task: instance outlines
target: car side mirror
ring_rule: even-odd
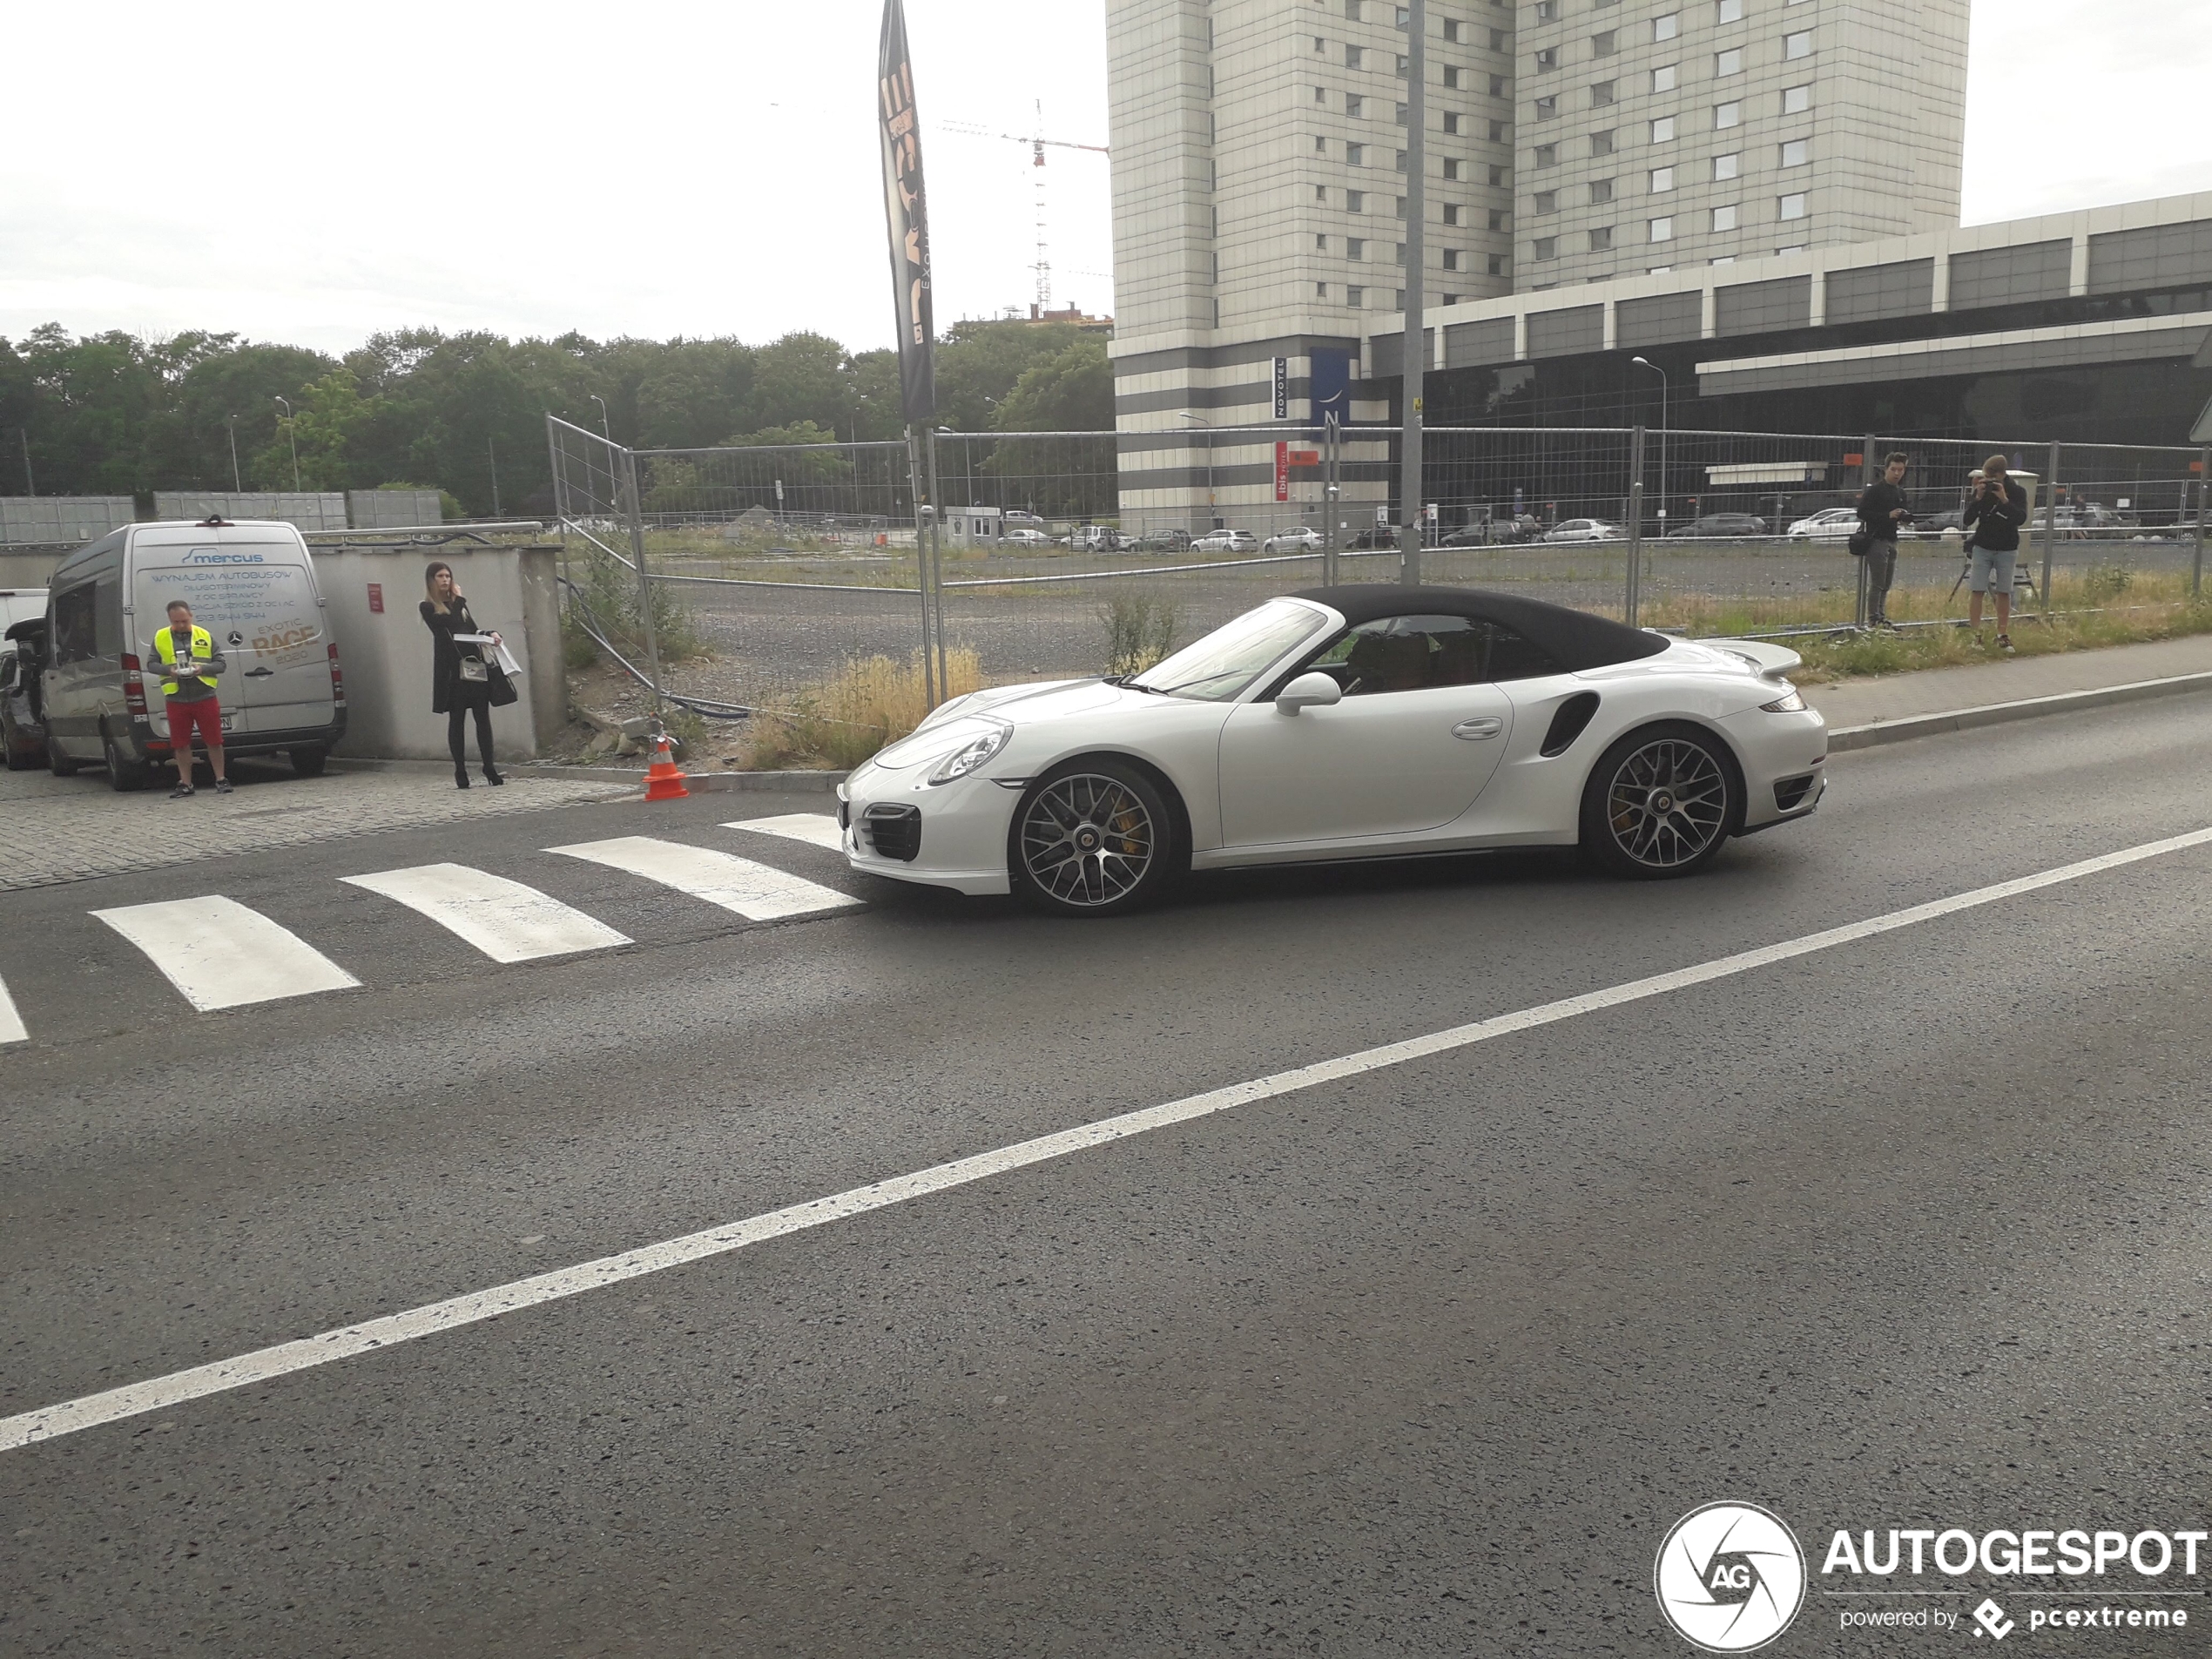
[[[1334,705],[1342,700],[1342,689],[1332,677],[1323,671],[1314,671],[1299,676],[1285,686],[1275,700],[1277,710],[1283,714],[1295,716],[1304,708]]]

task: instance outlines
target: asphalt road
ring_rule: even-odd
[[[418,1655],[1683,1653],[1651,1595],[1652,1554],[1677,1516],[1718,1497],[1764,1503],[1813,1554],[1814,1593],[1776,1654],[1906,1649],[1942,1637],[1843,1631],[1819,1560],[1832,1528],[2206,1526],[2206,1089],[2212,848],[2196,847],[1786,962],[1298,1091],[429,1339],[0,1453],[0,1653]],[[32,1036],[0,1059],[0,1416],[733,1220],[1130,1109],[1771,943],[2212,824],[2202,699],[2182,698],[1838,756],[1830,800],[1814,821],[1740,842],[1693,882],[1622,887],[1550,854],[1220,879],[1123,923],[1081,925],[850,878],[829,853],[718,826],[821,799],[585,805],[0,894],[0,967]],[[361,989],[197,1015],[89,910],[219,892],[252,904],[354,974]],[[340,876],[443,860],[523,881],[628,934],[623,949],[506,968]],[[738,851],[864,899],[864,907],[761,926],[546,848],[623,833]],[[2184,1633],[2037,1635],[2064,1651],[2201,1652],[2212,1605]],[[1992,1589],[2026,1622],[2019,1581],[1973,1579],[1959,1608]]]

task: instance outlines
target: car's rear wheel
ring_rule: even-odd
[[[1008,861],[1012,887],[1026,900],[1054,914],[1094,917],[1125,913],[1157,898],[1170,880],[1178,853],[1175,820],[1159,788],[1143,770],[1119,760],[1100,758],[1081,761],[1038,780],[1024,792],[1009,833]]]
[[[305,745],[291,749],[288,753],[295,775],[312,779],[324,774],[328,752],[320,745]]]
[[[105,767],[111,788],[118,792],[132,792],[143,789],[147,780],[147,768],[145,763],[127,756],[112,734],[104,731],[102,735]]]
[[[1692,725],[1670,724],[1630,733],[1607,749],[1586,783],[1581,813],[1581,846],[1591,861],[1611,873],[1635,879],[1664,879],[1690,874],[1708,864],[1729,836],[1741,809],[1735,767],[1717,739]]]

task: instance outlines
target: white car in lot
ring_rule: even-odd
[[[1006,529],[999,539],[1002,545],[1015,547],[1048,547],[1053,544],[1051,537],[1041,529],[1025,527]]]
[[[1258,539],[1251,532],[1244,529],[1224,529],[1210,532],[1197,538],[1191,544],[1191,550],[1197,552],[1249,552],[1259,550]]]
[[[1706,866],[1728,840],[1811,813],[1824,787],[1827,729],[1784,678],[1798,655],[1768,643],[1679,640],[1527,597],[1460,589],[1375,584],[1317,589],[1266,602],[1137,675],[990,688],[954,699],[852,773],[838,791],[842,845],[853,870],[977,894],[1015,893],[1051,912],[1096,917],[1146,903],[1186,871],[1575,844],[1602,868],[1632,878],[1681,876]]]
[[[1324,537],[1318,530],[1308,526],[1300,526],[1292,529],[1278,531],[1269,536],[1263,544],[1262,550],[1270,554],[1319,551],[1323,550]]]
[[[1822,510],[1789,524],[1787,535],[1793,539],[1846,541],[1857,530],[1859,523],[1855,508],[1838,507]]]
[[[1626,531],[1622,526],[1604,521],[1588,518],[1576,518],[1564,521],[1545,532],[1541,539],[1548,543],[1575,543],[1626,540]]]

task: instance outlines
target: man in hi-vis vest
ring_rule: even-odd
[[[179,598],[167,605],[168,626],[158,631],[152,643],[163,671],[162,690],[165,699],[171,745],[179,778],[172,799],[193,796],[192,738],[195,728],[204,742],[219,793],[231,793],[232,786],[226,777],[218,688],[215,679],[227,666],[207,630],[195,625],[190,604]]]

